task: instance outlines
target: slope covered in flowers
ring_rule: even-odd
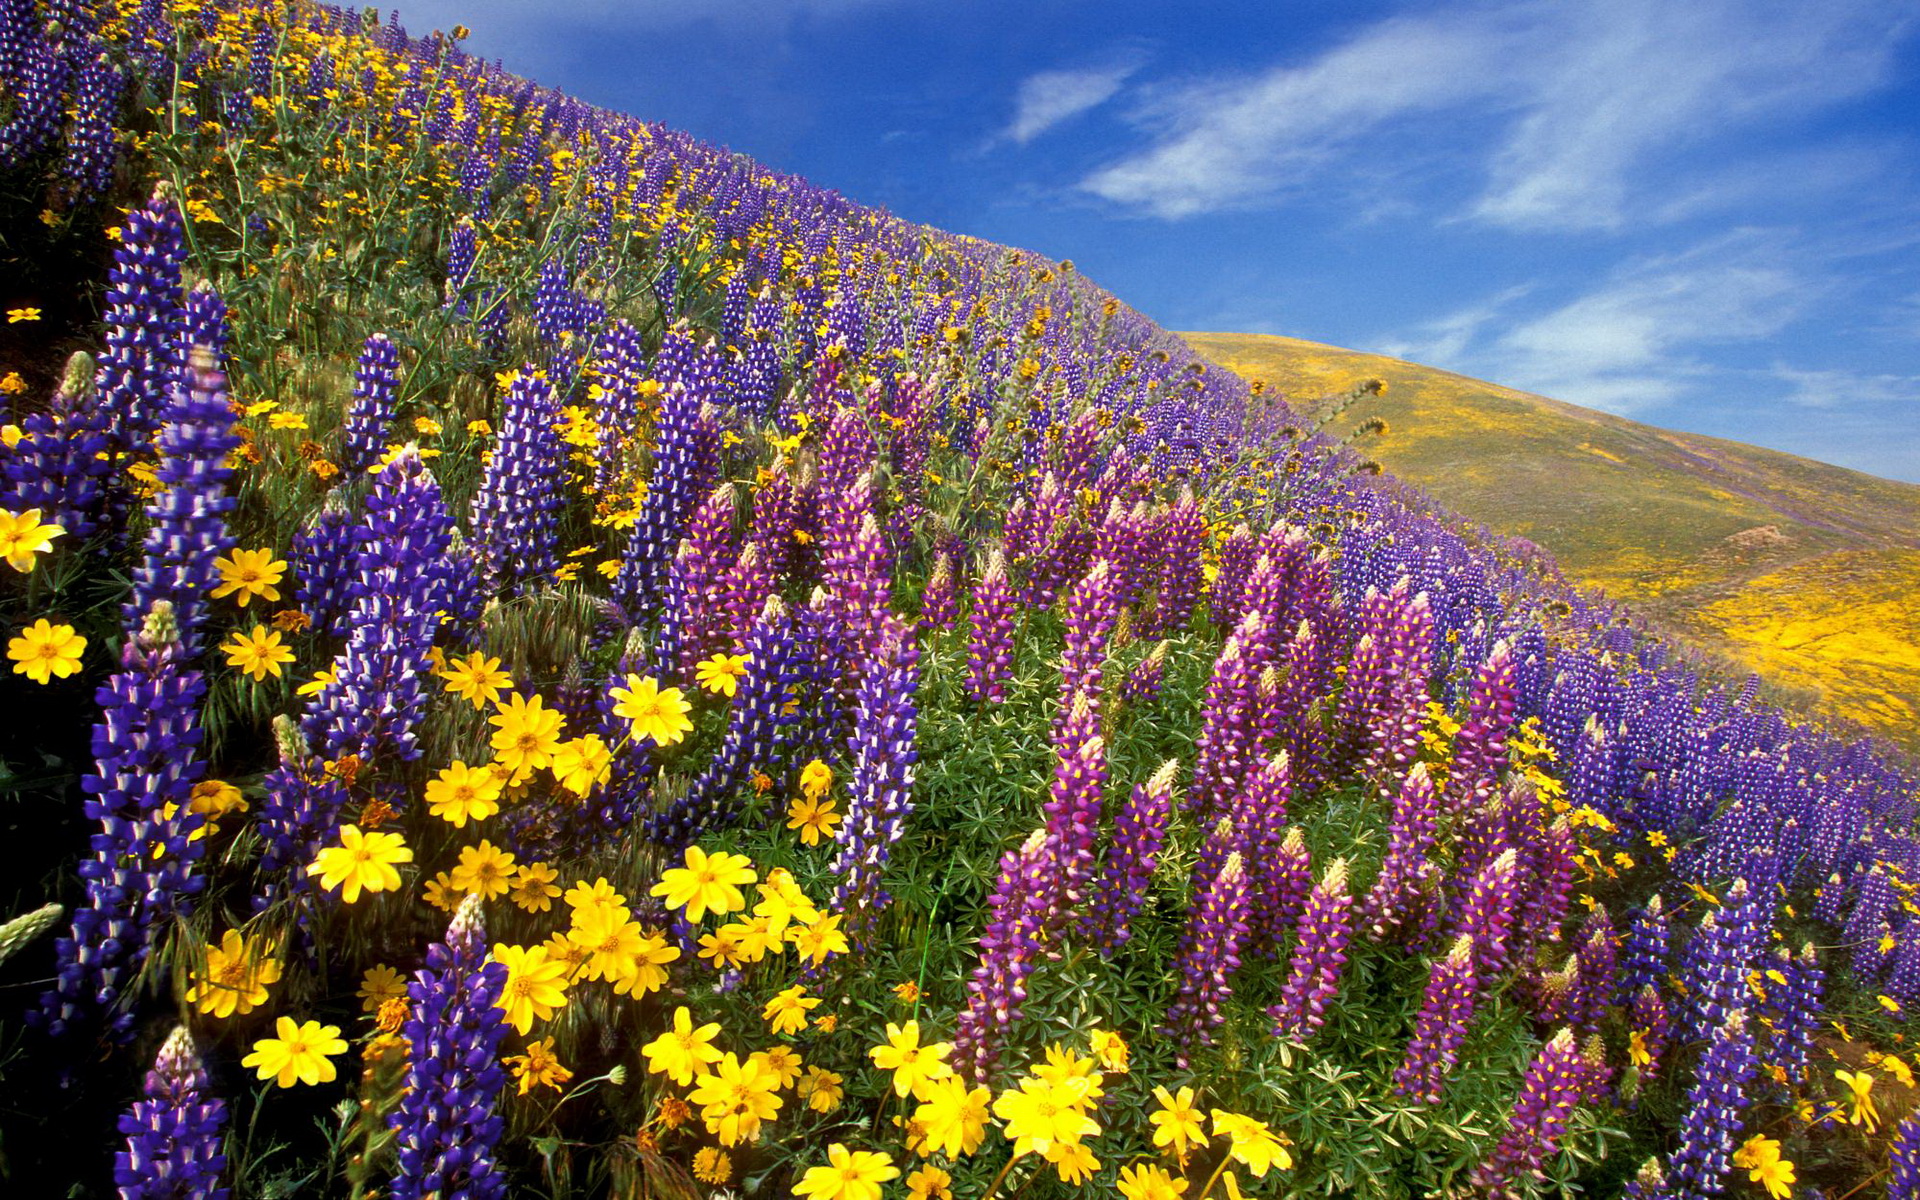
[[[17,325],[75,312],[31,347],[87,346],[64,368],[21,362],[1,459],[8,788],[27,835],[9,841],[4,1144],[9,1181],[132,1196],[349,1195],[1188,1196],[1620,1193],[1699,1196],[1889,1178],[1911,1195],[1920,1143],[1900,1022],[1920,993],[1912,782],[1876,756],[1702,681],[1527,559],[1440,517],[1060,263],[907,224],[678,134],[575,102],[364,16],[301,3],[186,6],[0,3],[7,220],[43,266]],[[44,263],[85,261],[111,250],[97,277],[54,278]]]
[[[1295,397],[1340,395],[1357,378],[1376,376],[1389,383],[1384,393],[1347,409],[1345,422],[1381,417],[1391,430],[1364,446],[1391,474],[1502,534],[1527,539],[1547,549],[1570,580],[1626,603],[1660,632],[1763,676],[1771,695],[1825,720],[1862,729],[1913,754],[1920,745],[1920,610],[1912,599],[1916,553],[1920,553],[1920,487],[1735,442],[1659,428],[1410,362],[1278,336],[1188,333],[1181,336],[1211,360]]]

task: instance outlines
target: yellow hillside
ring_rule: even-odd
[[[1278,336],[1184,333],[1199,352],[1246,377],[1261,379],[1309,411],[1316,399],[1373,376],[1387,380],[1387,392],[1344,413],[1334,433],[1373,415],[1388,421],[1388,434],[1365,441],[1366,452],[1452,509],[1501,533],[1528,538],[1550,551],[1570,578],[1629,602],[1663,630],[1764,676],[1782,699],[1920,750],[1920,488],[1722,439],[1673,432],[1401,360]]]

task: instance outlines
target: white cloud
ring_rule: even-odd
[[[1465,358],[1470,347],[1476,344],[1485,328],[1503,316],[1512,304],[1530,292],[1532,286],[1523,284],[1508,289],[1487,300],[1422,325],[1416,333],[1395,335],[1373,345],[1375,352],[1428,365],[1452,369],[1466,366]]]
[[[1154,146],[1094,173],[1080,185],[1096,195],[1170,219],[1259,201],[1292,187],[1319,186],[1311,174],[1388,119],[1448,107],[1485,94],[1487,79],[1502,58],[1503,40],[1493,28],[1433,18],[1388,20],[1306,66],[1277,69],[1250,80],[1212,80],[1164,93],[1142,113],[1144,120],[1165,130]]]
[[[1717,370],[1698,356],[1711,345],[1761,340],[1779,334],[1819,298],[1820,290],[1780,237],[1763,231],[1739,231],[1680,254],[1640,260],[1621,268],[1595,289],[1548,310],[1517,318],[1508,315],[1524,293],[1512,291],[1424,326],[1397,341],[1395,353],[1570,402],[1624,414],[1640,412],[1686,398]]]
[[[1487,187],[1474,212],[1492,223],[1526,227],[1611,228],[1624,221],[1637,170],[1659,153],[1708,141],[1728,128],[1778,116],[1790,117],[1861,94],[1879,83],[1893,54],[1889,33],[1900,24],[1893,11],[1877,3],[1782,4],[1701,0],[1618,0],[1604,5],[1573,4],[1554,12],[1538,29],[1547,44],[1522,86],[1528,89],[1525,111],[1493,158]]]
[[[1772,373],[1792,389],[1786,399],[1810,407],[1828,409],[1854,407],[1862,404],[1907,403],[1920,402],[1920,376],[1882,373],[1872,374],[1832,369],[1798,369],[1778,364]]]
[[[1760,0],[1613,0],[1519,0],[1448,13],[1388,18],[1304,63],[1282,65],[1250,78],[1218,78],[1171,88],[1137,115],[1151,144],[1090,174],[1080,186],[1097,196],[1168,219],[1269,202],[1295,189],[1335,187],[1343,169],[1400,147],[1389,139],[1444,116],[1444,148],[1480,155],[1481,192],[1468,211],[1489,224],[1534,228],[1614,228],[1637,214],[1635,200],[1666,191],[1675,158],[1757,121],[1798,117],[1870,90],[1884,79],[1908,20],[1896,0],[1842,0],[1812,5]]]
[[[1127,62],[1100,67],[1043,71],[1024,79],[1016,90],[1014,117],[1002,135],[1007,140],[1023,145],[1064,121],[1101,105],[1118,93],[1125,80],[1135,71],[1137,64]]]

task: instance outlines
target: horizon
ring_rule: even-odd
[[[1849,0],[1814,11],[1766,3],[1620,4],[1601,16],[1566,0],[1449,5],[1311,0],[1284,11],[1180,14],[1138,2],[924,8],[891,0],[725,0],[701,8],[591,0],[555,13],[511,0],[427,0],[398,6],[410,33],[468,25],[467,51],[585,101],[679,129],[908,220],[1073,261],[1079,270],[1169,330],[1279,334],[1412,361],[1669,428],[1741,441],[1920,484],[1920,234],[1920,71],[1911,12],[1886,0]]]

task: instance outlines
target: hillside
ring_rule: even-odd
[[[916,225],[679,132],[578,101],[371,13],[285,0],[104,8],[0,3],[0,73],[29,103],[0,104],[0,232],[0,254],[25,256],[0,349],[0,478],[0,823],[0,1195],[646,1198],[1289,1200],[1756,1194],[1755,1175],[1832,1197],[1920,1174],[1920,1085],[1905,1024],[1920,1006],[1917,785],[1899,764],[1640,638],[1610,601],[1351,456],[1064,262]],[[1820,535],[1876,564],[1867,507]],[[1775,506],[1840,509],[1780,468]],[[1653,454],[1591,434],[1621,464]]]
[[[1377,415],[1390,425],[1385,437],[1366,441],[1365,452],[1448,507],[1505,534],[1526,538],[1551,551],[1570,579],[1624,600],[1666,632],[1763,675],[1788,700],[1916,748],[1920,699],[1920,488],[1741,443],[1667,430],[1406,361],[1280,336],[1186,332],[1182,336],[1205,357],[1306,404],[1372,376],[1387,380],[1388,390],[1348,411],[1332,432]]]

